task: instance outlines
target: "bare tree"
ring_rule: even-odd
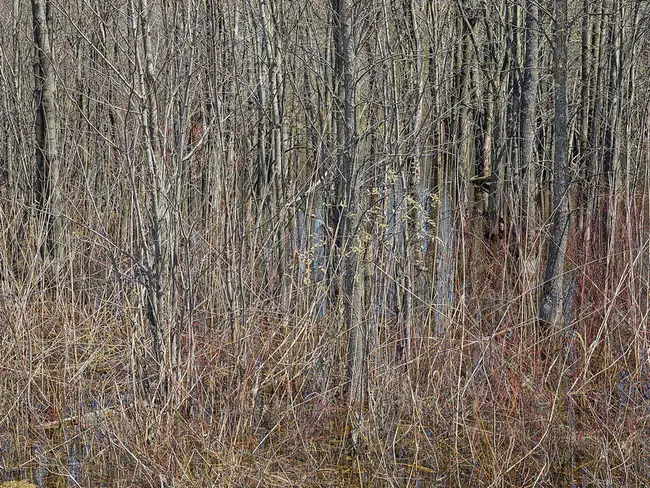
[[[148,218],[139,221],[141,235],[146,236],[141,280],[147,317],[153,341],[158,379],[157,387],[153,394],[155,399],[176,405],[179,399],[181,366],[180,327],[180,299],[183,290],[178,281],[179,251],[181,224],[178,218],[182,177],[182,152],[166,140],[173,126],[165,123],[165,129],[161,130],[159,119],[159,100],[161,83],[155,70],[152,34],[153,24],[151,20],[152,11],[147,0],[132,1],[130,6],[132,18],[131,32],[135,46],[135,60],[140,100],[142,129],[146,159]],[[136,203],[140,197],[137,188],[133,188]],[[184,135],[177,140],[184,146]],[[172,147],[166,155],[167,143]],[[186,109],[186,100],[180,106]]]
[[[538,1],[531,0],[526,3],[525,38],[525,55],[523,79],[521,93],[522,102],[520,128],[521,153],[519,158],[521,169],[521,208],[527,222],[530,217],[534,208],[536,177],[536,165],[533,161],[535,137],[536,121],[537,93],[539,81],[539,32],[540,31]],[[526,237],[528,236],[527,225],[525,229]]]
[[[568,243],[570,221],[569,196],[569,167],[568,154],[569,150],[568,127],[567,72],[567,59],[569,31],[567,4],[567,0],[556,0],[555,5],[554,34],[554,79],[555,101],[554,136],[553,193],[553,222],[545,272],[542,285],[539,313],[539,320],[543,327],[555,329],[563,326],[564,278],[564,266]]]
[[[339,157],[340,173],[340,191],[341,207],[338,227],[342,237],[343,260],[342,287],[345,315],[345,322],[348,329],[348,346],[347,373],[349,384],[347,388],[349,404],[357,406],[364,401],[364,379],[366,351],[366,326],[363,315],[364,279],[361,269],[360,251],[361,209],[359,202],[361,185],[363,181],[362,166],[357,158],[356,151],[357,130],[356,125],[356,86],[357,80],[356,57],[356,44],[354,26],[354,2],[350,0],[334,0],[332,4],[336,29],[337,76],[340,84],[339,113],[339,139],[342,144]]]
[[[35,51],[34,68],[36,115],[35,121],[36,151],[35,197],[44,230],[44,239],[40,246],[41,255],[47,259],[55,259],[57,248],[60,244],[59,217],[60,196],[58,187],[59,171],[58,142],[58,123],[56,111],[56,77],[54,65],[52,43],[52,6],[50,0],[32,0],[32,10]]]
[[[650,2],[623,0],[534,1],[472,0],[151,0],[11,1],[0,6],[0,128],[0,287],[0,310],[6,340],[0,342],[0,462],[22,476],[34,460],[84,486],[74,467],[83,464],[89,476],[114,474],[141,486],[294,484],[391,486],[478,485],[644,484],[645,443],[643,393],[648,370],[649,140]],[[540,363],[537,330],[565,338],[566,347],[554,347],[554,366]],[[355,444],[349,458],[333,447],[344,436]],[[567,296],[567,269],[577,293]]]

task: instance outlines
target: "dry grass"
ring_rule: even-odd
[[[332,9],[339,1],[173,2],[135,2],[51,2],[58,130],[50,186],[61,197],[57,205],[38,207],[34,136],[37,115],[31,2],[0,2],[0,320],[0,481],[27,480],[40,486],[179,487],[448,487],[650,487],[650,201],[647,19],[648,2],[572,2],[569,45],[572,231],[566,265],[566,327],[547,335],[536,326],[538,296],[552,217],[554,106],[552,12],[541,9],[538,103],[535,119],[534,162],[521,160],[526,2],[356,2],[353,15],[354,66],[341,62],[343,31]],[[363,322],[369,333],[363,404],[346,404],[347,329],[340,283],[347,242],[360,257],[356,278],[364,281]],[[344,194],[347,159],[358,161],[359,229],[339,225],[351,193]],[[162,334],[173,328],[180,347],[178,367],[153,342],[151,324]],[[40,254],[50,210],[55,213],[58,254],[54,264]],[[353,125],[343,91],[349,71],[355,76]],[[521,194],[527,187],[535,197],[523,222]],[[159,298],[163,310],[149,322],[147,306]],[[534,189],[521,184],[533,174]],[[581,57],[585,36],[592,44]],[[153,63],[144,55],[151,43]]]
[[[482,285],[465,305],[458,303],[443,335],[434,335],[432,322],[422,318],[407,361],[396,359],[396,338],[388,334],[391,324],[377,324],[379,340],[369,351],[367,400],[361,411],[348,409],[343,400],[344,337],[337,314],[311,319],[310,310],[252,307],[241,338],[233,339],[219,310],[204,309],[203,324],[194,324],[195,351],[190,388],[179,411],[134,402],[131,363],[133,337],[129,311],[112,308],[113,298],[77,306],[61,296],[54,301],[47,293],[33,294],[27,299],[5,298],[1,309],[10,326],[1,347],[2,460],[6,478],[47,477],[49,487],[70,478],[117,486],[264,486],[269,487],[434,486],[547,487],[566,486],[643,486],[648,484],[648,376],[644,330],[647,302],[631,295],[627,284],[619,281],[618,291],[606,298],[589,275],[598,271],[598,263],[582,267],[573,324],[552,338],[541,341],[525,312],[535,288],[527,288],[494,260],[491,268],[481,270]],[[620,280],[632,280],[630,272]]]

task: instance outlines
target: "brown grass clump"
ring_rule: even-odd
[[[11,448],[2,452],[8,469],[32,475],[41,470],[52,485],[69,479],[102,481],[113,486],[266,486],[270,487],[463,486],[568,486],[574,481],[585,484],[610,476],[620,487],[644,483],[644,473],[637,469],[646,451],[643,432],[647,430],[641,359],[634,354],[634,326],[611,311],[607,333],[598,339],[599,325],[591,312],[577,318],[573,333],[558,341],[542,342],[517,314],[515,303],[501,303],[483,323],[460,311],[451,319],[458,325],[446,335],[422,334],[425,338],[415,345],[407,367],[393,360],[394,347],[390,341],[373,349],[369,357],[367,401],[360,410],[347,408],[342,399],[343,360],[336,336],[327,330],[337,322],[328,316],[313,322],[293,312],[270,319],[265,311],[252,320],[252,340],[244,339],[236,347],[217,327],[198,334],[192,392],[178,409],[138,403],[124,394],[130,391],[130,357],[120,352],[131,349],[121,321],[100,310],[91,315],[66,310],[55,302],[31,302],[22,319],[26,326],[22,342],[3,343],[4,388],[19,392],[31,388],[31,397],[4,397],[6,415],[4,436],[11,439]],[[21,351],[29,344],[34,361],[27,364]],[[5,304],[6,313],[17,318],[19,313]],[[238,348],[247,359],[243,362],[232,353]],[[49,311],[39,319],[41,308]]]

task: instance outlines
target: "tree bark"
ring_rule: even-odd
[[[538,34],[539,22],[538,6],[536,0],[528,0],[526,7],[525,36],[525,49],[524,72],[521,94],[522,102],[522,109],[520,125],[520,138],[521,142],[520,161],[522,172],[520,176],[522,185],[521,198],[521,209],[525,219],[524,224],[527,238],[529,227],[529,221],[535,194],[534,189],[536,178],[535,165],[533,161],[533,154],[535,135],[535,116],[537,104],[537,92],[539,81],[538,59],[539,55],[539,38]]]
[[[568,137],[567,64],[568,25],[567,20],[567,0],[556,0],[555,7],[554,52],[554,78],[555,100],[553,185],[553,223],[545,273],[543,280],[538,319],[543,328],[556,330],[563,326],[564,265],[568,242],[570,219],[569,199],[568,148]]]
[[[158,115],[157,85],[151,36],[151,25],[149,20],[150,8],[147,0],[139,0],[137,12],[132,0],[131,7],[133,19],[132,34],[136,36],[137,28],[135,18],[140,19],[141,39],[136,38],[136,56],[142,102],[142,128],[146,137],[147,175],[149,182],[147,193],[149,204],[149,216],[148,220],[150,240],[145,251],[145,275],[143,280],[148,321],[154,344],[154,350],[158,373],[158,386],[154,394],[154,399],[164,403],[177,399],[180,370],[180,341],[177,316],[180,289],[175,280],[178,267],[179,224],[173,221],[174,212],[179,211],[175,198],[177,193],[168,169],[169,162],[161,143]],[[147,235],[146,229],[141,229],[141,235]]]
[[[44,238],[40,245],[41,257],[50,260],[55,259],[57,247],[60,241],[60,231],[57,219],[59,214],[60,198],[58,186],[59,165],[57,141],[58,133],[58,123],[55,106],[56,102],[56,85],[54,69],[51,30],[51,9],[49,0],[32,0],[33,30],[35,49],[34,69],[36,112],[35,124],[36,154],[35,195],[36,204],[41,214],[42,224],[44,228]]]
[[[352,14],[353,0],[333,0],[333,8],[336,20],[337,36],[337,53],[339,70],[337,74],[340,84],[340,111],[339,129],[342,133],[342,144],[339,161],[341,172],[341,199],[343,203],[339,225],[342,236],[344,261],[342,286],[346,326],[349,332],[348,339],[347,372],[348,385],[347,394],[350,405],[357,406],[363,402],[364,397],[363,390],[365,361],[366,353],[365,349],[366,337],[362,304],[364,293],[363,273],[360,269],[360,241],[358,237],[361,219],[358,199],[360,187],[362,181],[361,168],[356,157],[356,54]]]

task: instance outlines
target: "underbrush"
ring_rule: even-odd
[[[497,294],[490,297],[492,310],[480,320],[472,310],[480,301],[457,307],[444,335],[433,334],[433,324],[424,321],[417,326],[422,335],[412,338],[408,358],[398,357],[397,339],[387,334],[369,347],[366,400],[362,408],[348,408],[344,400],[344,336],[338,315],[325,315],[315,319],[279,310],[252,313],[246,324],[247,335],[233,340],[226,317],[206,312],[193,327],[192,361],[184,370],[186,375],[180,405],[152,404],[138,399],[133,355],[149,349],[148,343],[135,344],[130,313],[108,313],[108,306],[74,309],[40,295],[26,301],[6,299],[3,303],[8,338],[1,343],[2,462],[5,479],[30,479],[56,487],[70,479],[92,486],[330,486],[500,486],[645,486],[648,482],[648,370],[642,323],[635,322],[634,311],[619,304],[620,296],[599,311],[590,307],[586,290],[572,325],[545,340],[519,313],[532,289],[504,303]],[[390,329],[391,324],[377,324],[378,329]]]

